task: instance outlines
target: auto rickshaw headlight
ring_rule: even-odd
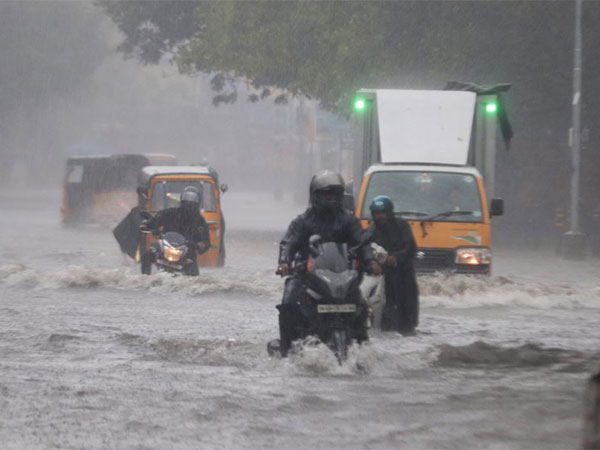
[[[491,264],[491,253],[489,249],[482,247],[477,248],[460,248],[456,250],[455,263],[463,265],[472,265]]]
[[[177,248],[165,247],[165,248],[163,253],[166,260],[170,262],[178,262],[183,254],[183,250]]]

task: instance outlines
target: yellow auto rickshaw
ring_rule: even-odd
[[[209,250],[198,257],[198,266],[223,266],[225,262],[225,245],[224,241],[225,223],[220,201],[220,195],[227,190],[227,185],[218,186],[218,174],[213,168],[198,166],[149,166],[142,169],[139,174],[137,191],[138,195],[138,204],[141,209],[153,214],[163,209],[178,206],[181,193],[188,186],[196,187],[201,196],[200,211],[208,225],[211,245]],[[141,251],[145,251],[156,240],[152,234],[146,234],[141,237]]]

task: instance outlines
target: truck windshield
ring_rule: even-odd
[[[216,212],[216,203],[212,184],[207,181],[160,181],[154,184],[152,194],[152,210],[157,211],[171,207],[175,207],[179,206],[179,200],[182,192],[188,186],[195,186],[200,191],[201,211],[208,212]]]
[[[483,218],[481,200],[477,183],[474,176],[467,174],[435,172],[395,171],[377,172],[372,174],[367,190],[361,213],[362,218],[371,219],[370,206],[372,199],[379,195],[387,195],[394,201],[395,213],[407,219],[420,220],[440,215],[435,221],[470,222],[481,222]]]

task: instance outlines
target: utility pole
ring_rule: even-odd
[[[575,35],[573,81],[572,122],[572,126],[570,137],[572,160],[570,213],[570,230],[564,235],[563,244],[563,256],[567,259],[584,259],[586,251],[586,237],[581,231],[579,225],[579,207],[581,140],[582,67],[582,4],[583,0],[575,0]]]

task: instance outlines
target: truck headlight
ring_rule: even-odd
[[[491,251],[487,248],[460,248],[456,250],[455,264],[472,265],[491,264]]]

